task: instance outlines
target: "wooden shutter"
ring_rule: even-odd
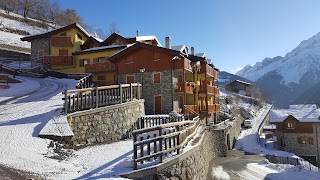
[[[161,81],[161,73],[154,73],[154,75],[153,79],[154,83],[160,83]]]
[[[84,65],[84,59],[80,59],[79,62],[80,67],[83,67]]]

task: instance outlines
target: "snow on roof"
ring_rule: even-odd
[[[101,42],[105,41],[99,38],[100,37],[92,36],[92,35],[90,36],[96,40],[101,43]]]
[[[185,45],[178,45],[176,46],[172,46],[171,49],[178,51],[182,51],[185,47]]]
[[[91,48],[87,49],[77,52],[77,53],[86,52],[94,51],[99,50],[111,49],[115,48],[128,47],[128,45],[111,45],[109,46],[104,46]]]
[[[140,43],[140,41],[155,40],[159,45],[160,47],[161,45],[161,44],[155,36],[139,36],[135,37],[137,42],[138,40]]]
[[[270,122],[283,122],[290,114],[300,122],[320,122],[320,120],[318,119],[320,115],[320,110],[312,107],[310,108],[292,109],[277,109],[279,110],[272,109],[270,112]]]
[[[198,53],[194,55],[200,57],[205,58],[205,53]]]
[[[239,80],[235,80],[233,81],[228,84],[226,85],[228,85],[234,82],[237,82],[249,85],[253,85],[250,83]]]
[[[297,109],[308,108],[312,108],[317,109],[317,105],[315,104],[297,104],[295,105],[289,105],[289,109]]]

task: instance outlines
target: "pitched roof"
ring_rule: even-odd
[[[106,39],[100,44],[105,45],[111,42],[110,41],[114,40],[112,39],[118,37],[124,40],[125,42],[126,40],[126,43],[130,44],[132,43],[146,41],[151,40],[155,40],[159,46],[161,46],[160,42],[158,40],[155,36],[145,36],[129,37],[125,37],[115,32],[113,33]]]
[[[248,85],[252,86],[252,84],[250,83],[239,80],[235,80],[225,85],[226,86],[227,86],[231,84],[236,82]]]
[[[128,47],[130,45],[111,45],[109,46],[103,46],[91,48],[76,52],[72,53],[73,55],[84,54],[90,53],[93,52],[99,52],[107,50],[116,49],[120,49]]]
[[[44,33],[37,34],[26,36],[21,38],[22,41],[28,41],[30,42],[31,40],[40,38],[49,37],[55,34],[66,31],[67,30],[72,28],[76,28],[80,30],[82,32],[88,37],[92,36],[81,26],[77,23],[74,23],[60,28],[59,28],[49,31],[48,31]]]
[[[139,48],[140,47],[151,49],[153,49],[166,52],[167,53],[174,55],[180,55],[181,53],[181,52],[176,50],[164,48],[164,47],[157,46],[144,43],[138,42],[133,45],[126,48],[120,51],[109,58],[109,61],[115,61],[119,58],[128,53],[134,50]]]
[[[295,108],[291,109],[277,109],[279,110],[272,109],[270,112],[270,122],[282,122],[290,115],[297,119],[300,122],[318,122],[320,123],[319,117],[320,115],[320,110],[318,109],[307,107],[306,108],[302,108],[298,109]]]

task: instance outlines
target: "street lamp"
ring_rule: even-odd
[[[141,78],[142,90],[141,95],[142,93],[142,99],[143,97],[143,87],[144,89],[143,85],[144,87],[143,80],[143,73],[145,72],[145,68],[143,67],[141,68],[139,69],[141,70],[139,70],[141,74]]]

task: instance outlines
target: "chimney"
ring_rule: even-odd
[[[136,36],[137,38],[140,34],[140,31],[138,29],[136,32]]]
[[[194,55],[194,47],[191,47],[191,55]]]
[[[167,49],[171,49],[171,38],[169,36],[165,38],[165,46]]]

